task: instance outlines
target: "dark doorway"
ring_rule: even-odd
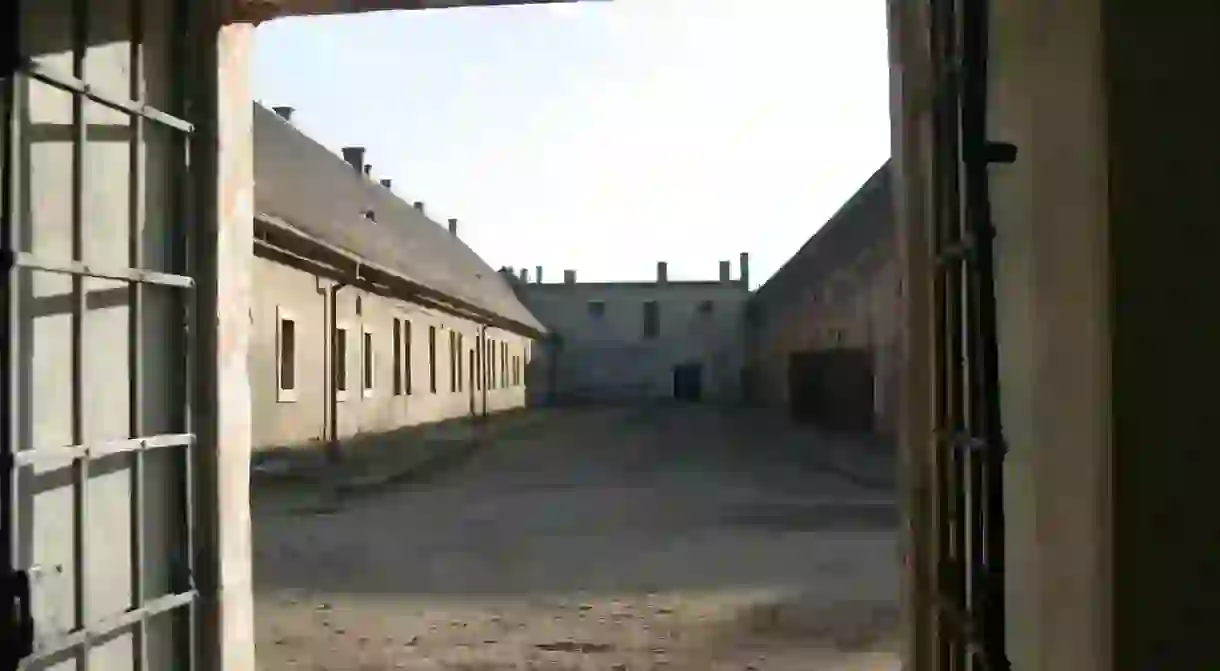
[[[790,411],[795,419],[812,422],[829,429],[856,431],[871,431],[874,427],[874,384],[871,352],[861,349],[839,349],[826,351],[803,351],[790,354],[788,374]]]
[[[696,402],[700,401],[702,396],[702,364],[694,363],[675,366],[673,372],[673,390],[674,398],[681,401]]]

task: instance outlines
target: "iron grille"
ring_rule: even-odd
[[[1015,149],[986,140],[987,0],[929,0],[933,73],[936,80],[933,120],[934,294],[935,391],[937,454],[937,493],[940,668],[950,671],[1001,671],[1009,668],[1005,650],[1004,591],[1004,526],[1002,486],[1004,447],[1000,418],[991,216],[988,191],[988,164],[1015,160]]]
[[[110,3],[72,0],[70,32],[71,72],[61,71],[31,56],[22,45],[23,10],[36,0],[9,2],[5,18],[12,35],[5,42],[0,74],[3,78],[3,177],[0,206],[0,297],[6,312],[0,324],[0,355],[6,383],[0,389],[0,575],[7,578],[0,587],[0,629],[16,633],[0,652],[0,669],[23,668],[75,657],[86,664],[92,646],[123,631],[132,631],[134,669],[149,670],[150,619],[170,616],[183,624],[172,640],[174,668],[195,669],[198,594],[194,584],[194,435],[191,427],[192,345],[189,327],[195,313],[195,285],[187,194],[190,143],[196,127],[186,119],[186,44],[191,36],[188,1],[167,0],[172,15],[164,29],[169,40],[169,112],[151,105],[145,88],[146,0],[129,0],[130,88],[125,92],[103,90],[91,82],[85,67],[94,27],[90,12]],[[31,402],[22,393],[20,371],[33,343],[22,341],[22,293],[35,271],[71,276],[71,421],[72,445],[32,445],[22,428],[22,404]],[[18,191],[27,172],[20,150],[30,87],[34,81],[71,95],[71,177],[62,184],[64,196],[71,200],[71,255],[65,259],[38,255],[24,248],[22,216]],[[65,631],[41,632],[30,611],[31,573],[28,542],[17,533],[24,523],[53,534],[64,520],[39,519],[23,494],[28,470],[60,468],[64,463],[72,470],[73,564],[73,626]],[[88,344],[92,330],[86,277],[126,282],[128,311],[129,439],[92,442],[83,409],[90,394],[106,394],[108,380],[88,379]],[[107,469],[120,454],[129,459],[131,527],[130,558],[131,606],[121,614],[99,615],[89,602],[91,574],[86,567],[99,539],[90,537],[90,469]],[[89,248],[88,227],[108,225],[89,210],[90,181],[98,175],[88,169],[90,142],[85,105],[95,104],[123,114],[130,125],[128,197],[130,220],[126,260],[98,258],[103,254]],[[150,286],[170,293],[182,326],[170,338],[171,366],[182,366],[172,388],[174,432],[145,435],[150,423],[145,416],[146,292]],[[162,557],[169,567],[169,593],[152,595],[146,561],[145,512],[165,501],[146,501],[146,461],[150,452],[176,449],[174,475],[182,519],[176,521],[175,557]],[[145,268],[146,133],[167,133],[169,226],[165,269]]]

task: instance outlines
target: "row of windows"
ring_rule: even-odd
[[[452,330],[448,332],[449,392],[463,392],[470,383],[476,389],[521,386],[523,355],[510,355],[509,343],[487,339],[481,353],[472,348],[468,353],[464,345],[464,334]],[[278,317],[277,358],[279,401],[295,401],[297,388],[297,323],[293,316],[280,309]],[[413,327],[411,320],[394,319],[392,329],[393,374],[392,389],[394,396],[414,394],[412,369]],[[349,391],[349,327],[340,324],[335,331],[334,350],[336,392],[339,400],[346,399]],[[377,386],[376,371],[377,355],[374,333],[363,329],[360,344],[361,377],[361,394],[366,397],[372,396]],[[438,392],[437,367],[438,347],[437,326],[428,326],[428,392]],[[473,373],[484,361],[483,374],[477,378]],[[468,365],[471,380],[465,380]],[[463,352],[467,352],[468,361],[464,361]],[[496,367],[497,353],[500,366]]]
[[[643,314],[643,337],[648,338],[654,338],[660,335],[660,308],[657,301],[646,301],[642,304]],[[606,312],[606,303],[602,300],[593,300],[588,302],[588,313],[594,319],[600,319],[604,317]],[[697,309],[699,314],[703,316],[710,316],[714,311],[714,302],[710,300],[705,300],[700,302]]]

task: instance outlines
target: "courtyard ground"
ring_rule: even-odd
[[[651,408],[583,408],[547,411],[545,417],[491,439],[462,465],[425,481],[401,482],[320,510],[275,505],[278,494],[260,493],[255,511],[258,661],[263,671],[499,670],[746,671],[895,671],[898,571],[894,495],[887,483],[890,463],[876,447],[829,439],[770,415],[695,407]]]

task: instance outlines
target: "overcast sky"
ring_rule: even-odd
[[[375,177],[390,177],[404,200],[423,200],[438,221],[457,216],[463,238],[493,266],[546,267],[545,280],[559,281],[565,268],[576,269],[581,280],[651,279],[657,260],[668,260],[673,279],[715,279],[718,261],[752,253],[752,285],[767,279],[889,155],[885,0],[614,0],[608,3],[376,13],[353,16],[278,20],[257,29],[254,92],[264,104],[294,106],[298,126],[334,151],[345,145],[366,145]]]

